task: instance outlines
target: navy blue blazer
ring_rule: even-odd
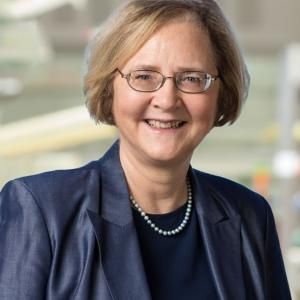
[[[69,299],[82,300],[120,300],[124,299],[137,300],[150,300],[151,298],[145,274],[129,200],[128,190],[119,159],[119,147],[117,142],[99,161],[93,162],[81,168],[64,171],[56,171],[10,181],[3,189],[0,195],[0,300],[65,300]],[[268,204],[262,197],[242,186],[225,179],[190,169],[189,174],[191,181],[200,230],[217,292],[221,300],[265,299],[276,300],[286,300],[291,299],[272,213]]]

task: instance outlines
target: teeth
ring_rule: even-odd
[[[147,122],[151,127],[158,128],[166,129],[173,128],[177,128],[181,126],[183,122],[179,121],[162,122],[161,121],[153,120],[148,120]]]

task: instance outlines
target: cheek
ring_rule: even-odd
[[[114,117],[116,124],[122,126],[120,123],[126,122],[137,121],[142,119],[145,110],[146,104],[145,98],[140,97],[143,95],[136,92],[125,87],[124,89],[118,88],[119,89],[114,89],[114,93],[112,109]]]
[[[217,97],[205,97],[201,99],[196,99],[199,101],[194,101],[193,103],[189,103],[189,111],[193,119],[198,122],[203,123],[208,123],[208,126],[213,125],[216,116],[217,110]]]
[[[113,101],[112,110],[116,120],[120,115],[121,118],[123,114],[126,113],[126,108],[128,107],[128,103],[130,98],[129,92],[125,80],[115,79],[114,83],[113,84]]]

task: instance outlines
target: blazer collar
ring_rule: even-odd
[[[133,218],[129,198],[129,194],[124,172],[121,166],[119,155],[119,143],[117,140],[113,145],[109,151],[105,154],[101,160],[102,161],[101,170],[101,204],[100,213],[103,218],[109,222],[120,226],[124,226],[128,224],[133,222]]]
[[[124,173],[119,160],[119,144],[117,141],[99,162],[99,194],[102,206],[95,210],[96,206],[94,202],[90,207],[88,214],[94,229],[102,259],[103,268],[114,299],[140,299],[147,300],[151,299],[145,273],[129,200],[129,195]],[[229,209],[226,203],[231,200],[215,191],[200,173],[190,168],[189,173],[193,190],[193,196],[199,223],[201,235],[218,294],[221,300],[245,300],[245,292],[242,269],[240,232],[241,232],[240,216]],[[99,197],[96,201],[100,204]]]
[[[227,199],[221,194],[216,192],[204,178],[200,173],[190,169],[190,177],[192,178],[193,194],[195,206],[198,217],[201,235],[209,264],[214,280],[217,291],[221,300],[246,300],[241,257],[241,241],[240,237],[241,231],[241,225],[240,216],[228,208],[227,202],[234,200],[232,199]]]
[[[95,199],[101,204],[95,212],[95,205],[89,207],[87,212],[93,227],[97,240],[101,258],[104,273],[113,299],[138,299],[149,300],[151,299],[138,241],[136,230],[134,224],[129,198],[128,190],[124,174],[119,159],[119,146],[117,141],[99,162],[101,165],[99,175],[99,187],[100,191],[99,195],[101,200]]]

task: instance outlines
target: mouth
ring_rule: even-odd
[[[152,120],[148,119],[144,121],[150,126],[150,127],[160,129],[174,129],[181,128],[187,122],[175,120],[170,121]]]

